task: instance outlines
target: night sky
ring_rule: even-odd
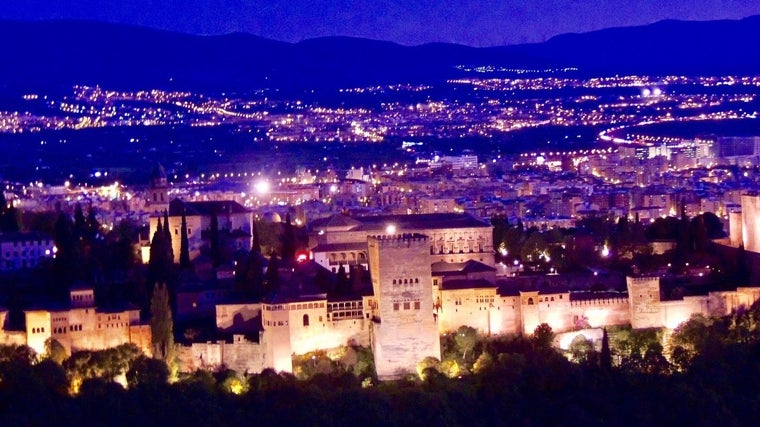
[[[736,19],[760,13],[760,0],[713,0],[695,1],[673,0],[438,0],[113,0],[16,0],[5,2],[0,10],[0,19],[36,20],[43,19],[80,19],[126,23],[196,34],[219,34],[239,31],[290,42],[314,37],[343,35],[385,40],[411,45],[434,41],[453,42],[476,46],[487,46],[542,41],[560,33],[581,32],[610,27],[646,24],[665,19],[699,20]]]

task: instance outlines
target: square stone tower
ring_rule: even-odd
[[[633,329],[650,328],[662,327],[664,325],[660,294],[660,284],[659,277],[629,277],[626,278],[631,315],[631,325]]]
[[[368,238],[369,262],[375,301],[371,334],[371,341],[377,374],[380,379],[395,379],[406,373],[415,372],[417,363],[426,357],[430,356],[440,359],[440,342],[437,323],[434,312],[430,258],[430,245],[428,237],[420,234],[395,236],[372,236]]]

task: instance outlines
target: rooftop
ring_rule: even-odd
[[[0,242],[21,242],[38,241],[42,241],[53,240],[53,237],[40,232],[0,232]]]
[[[492,272],[496,269],[478,261],[472,260],[468,260],[467,262],[457,263],[438,262],[431,265],[432,274],[443,276],[456,275],[483,272]]]
[[[338,243],[320,244],[315,247],[311,250],[313,253],[324,252],[349,251],[367,250],[367,242],[351,242],[349,243]]]
[[[484,279],[469,280],[467,279],[456,279],[445,281],[441,286],[440,290],[450,290],[473,289],[493,289],[498,286]]]
[[[490,228],[491,225],[466,213],[437,213],[433,214],[405,215],[382,215],[348,218],[343,215],[335,215],[329,218],[312,221],[310,228],[314,230],[332,227],[342,227],[351,226],[351,231],[383,231],[390,224],[394,224],[398,233],[402,233],[406,230],[423,230],[457,228]],[[340,220],[340,225],[336,224]]]
[[[218,215],[248,213],[251,211],[235,201],[230,200],[220,201],[211,201],[187,202],[177,198],[170,202],[168,216],[180,216],[184,214],[187,216],[211,216],[214,212]]]

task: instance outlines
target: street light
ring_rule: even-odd
[[[602,248],[601,252],[601,256],[605,258],[609,256],[610,254],[610,250],[606,243]]]
[[[254,186],[255,190],[260,194],[267,194],[270,190],[271,187],[269,182],[265,181],[260,181],[254,184]]]

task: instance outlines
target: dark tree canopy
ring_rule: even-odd
[[[219,225],[218,218],[216,211],[212,211],[210,222],[208,235],[209,239],[209,255],[215,267],[220,265],[222,261],[222,256]]]
[[[173,328],[173,320],[168,289],[165,283],[157,283],[154,288],[150,306],[151,318],[150,322],[153,350],[154,357],[163,361],[168,365],[175,363],[174,335]]]
[[[281,250],[282,260],[285,265],[289,265],[295,261],[295,254],[297,245],[297,241],[295,233],[295,229],[291,221],[290,213],[286,213],[286,220],[282,223]]]
[[[172,260],[172,264],[174,259],[174,254],[172,242],[172,237],[169,225],[169,221],[168,214],[167,210],[164,210],[164,218],[163,231],[166,248],[167,254],[168,259]]]

